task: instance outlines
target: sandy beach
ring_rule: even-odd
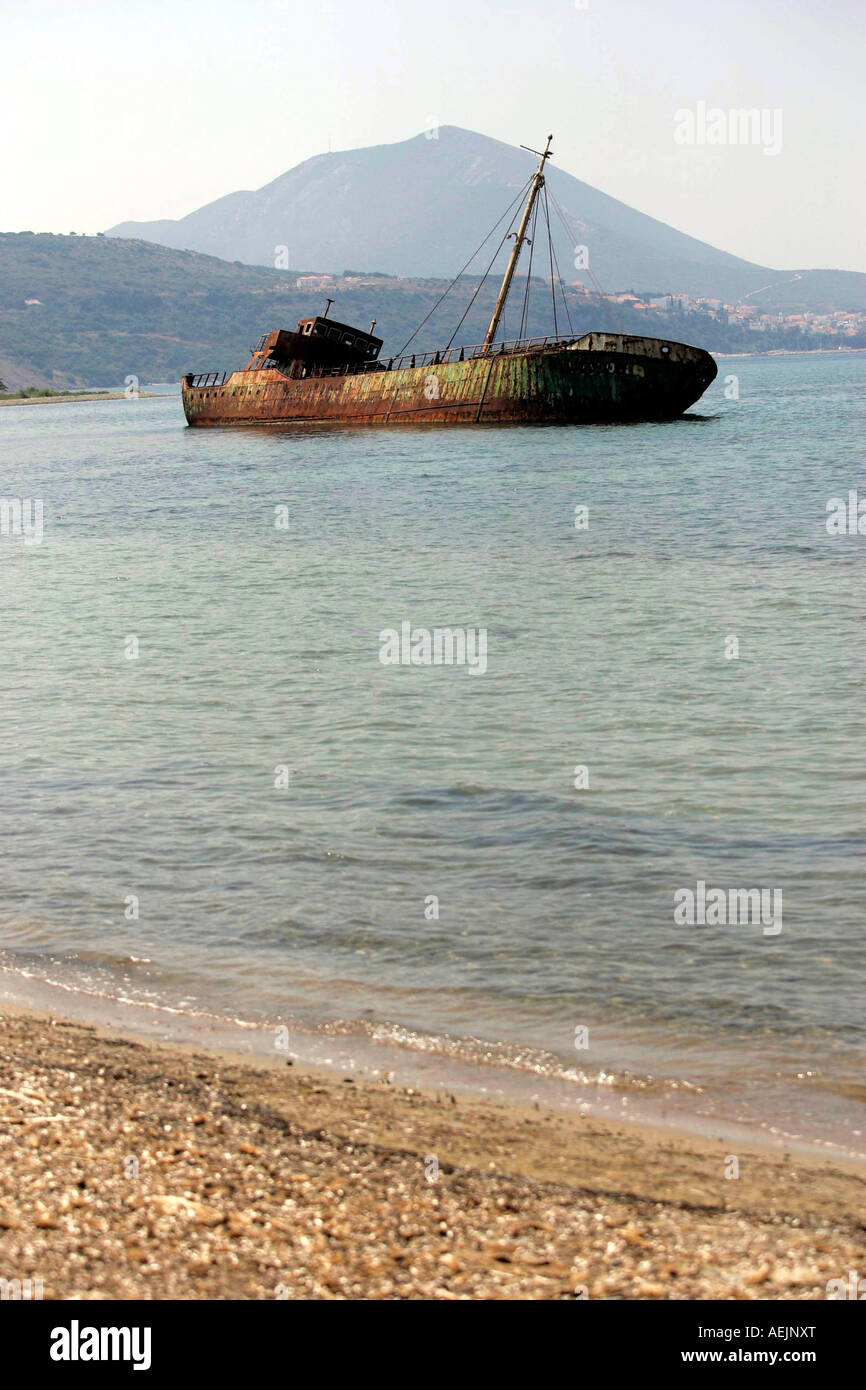
[[[866,1266],[866,1174],[833,1161],[738,1147],[739,1177],[729,1179],[731,1145],[643,1128],[619,1127],[589,1119],[303,1070],[281,1058],[259,1062],[196,1048],[139,1041],[25,1010],[4,1008],[0,1021],[0,1245],[3,1277],[41,1279],[45,1299],[503,1298],[825,1299],[827,1281]]]
[[[132,400],[156,397],[161,393],[139,391],[136,397],[127,397],[125,392],[109,392],[89,393],[85,392],[69,395],[17,397],[0,397],[0,406],[20,406],[38,404],[54,404],[91,403],[103,401],[114,401],[126,399]]]

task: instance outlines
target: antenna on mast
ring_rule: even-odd
[[[544,168],[546,161],[550,156],[550,147],[553,137],[552,133],[547,139],[546,149],[542,152],[524,146],[520,147],[540,156],[539,166],[534,176],[524,211],[493,314],[483,346],[482,351],[487,353],[494,340],[510,289],[522,247],[525,241],[530,218],[535,200],[544,182]]]

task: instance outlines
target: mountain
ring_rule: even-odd
[[[433,139],[423,134],[403,142],[315,156],[258,190],[233,192],[176,221],[124,222],[110,229],[109,236],[136,238],[250,264],[275,266],[275,248],[288,246],[290,265],[339,274],[346,266],[417,277],[453,277],[530,178],[537,160],[524,150],[458,127],[444,126]],[[567,216],[568,234],[552,212],[554,246],[564,281],[596,279],[605,291],[629,290],[683,293],[735,302],[752,293],[761,308],[831,305],[846,309],[866,308],[866,275],[853,272],[773,270],[730,255],[631,208],[554,166],[547,166],[548,188]],[[587,247],[591,274],[575,266],[577,245]],[[486,263],[483,254],[470,268],[479,274]]]
[[[294,277],[269,268],[234,264],[218,258],[110,236],[0,234],[0,378],[8,386],[123,386],[127,375],[137,375],[142,383],[176,380],[186,371],[220,370],[243,364],[260,333],[278,326],[288,327],[324,306],[322,293],[298,291]],[[337,278],[333,317],[366,327],[375,317],[386,357],[397,354],[421,322],[430,319],[412,342],[412,351],[442,347],[466,310],[466,318],[455,341],[463,345],[481,342],[491,315],[499,285],[467,279],[436,309],[447,283],[443,280],[358,276]],[[612,329],[678,339],[715,351],[749,352],[758,349],[838,346],[839,340],[804,339],[797,330],[754,333],[705,313],[666,313],[637,309],[569,291],[567,298],[573,332]],[[531,337],[552,331],[550,286],[534,279],[526,330]],[[518,278],[504,318],[507,337],[516,334],[526,284]],[[848,345],[866,346],[862,334]]]

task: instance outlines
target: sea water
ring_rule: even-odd
[[[364,1056],[398,1074],[416,1060],[429,1084],[476,1076],[489,1091],[556,1085],[558,1103],[586,1104],[601,1093],[626,1111],[647,1094],[674,1111],[866,1154],[863,985],[866,813],[862,630],[866,535],[828,530],[828,503],[865,489],[866,355],[844,354],[723,359],[717,381],[683,420],[631,426],[188,430],[176,390],[155,399],[22,406],[0,410],[0,497],[41,502],[42,538],[17,534],[9,507],[0,541],[2,676],[0,944],[7,997],[49,982],[77,1001],[108,1001],[140,1016],[242,1021],[261,1046],[353,1064]],[[768,915],[726,911],[767,893]]]

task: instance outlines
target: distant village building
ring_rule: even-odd
[[[308,275],[298,277],[296,281],[296,289],[306,291],[317,291],[327,289],[334,288],[335,284],[334,277],[329,275]]]

